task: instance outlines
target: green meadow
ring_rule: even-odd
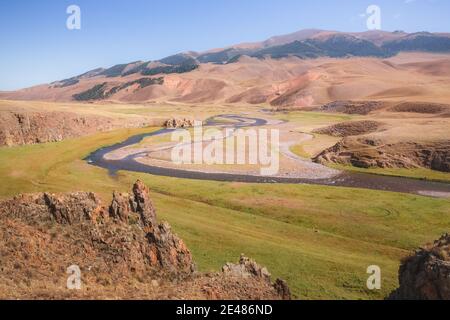
[[[144,129],[126,129],[55,143],[0,149],[0,198],[8,198],[19,193],[40,192],[94,191],[100,194],[106,203],[110,202],[112,190],[128,191],[135,179],[141,179],[151,188],[159,219],[167,220],[188,245],[201,271],[218,271],[224,263],[237,260],[240,254],[244,253],[267,267],[274,277],[281,277],[288,282],[296,298],[301,299],[382,299],[397,286],[397,272],[401,258],[407,256],[414,248],[431,241],[450,229],[450,200],[395,193],[344,188],[303,185],[277,184],[252,184],[189,180],[126,172],[121,172],[115,177],[109,176],[106,170],[89,165],[82,159],[98,148],[122,141],[129,136],[157,129],[148,128]],[[366,290],[367,267],[371,265],[379,265],[382,271],[382,289],[378,291]]]

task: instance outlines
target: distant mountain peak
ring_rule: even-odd
[[[200,64],[210,63],[219,64],[237,63],[244,56],[262,59],[268,57],[276,59],[292,56],[304,59],[323,57],[345,57],[349,56],[376,57],[384,57],[391,56],[403,51],[444,52],[450,52],[450,33],[432,33],[425,31],[413,33],[408,33],[399,30],[392,32],[380,30],[371,30],[360,32],[344,32],[316,29],[305,29],[284,35],[275,36],[261,42],[243,43],[221,49],[215,49],[203,52],[188,51],[176,54],[154,61],[135,61],[131,63],[120,64],[107,68],[97,68],[78,76],[57,82],[56,85],[62,87],[70,86],[78,83],[81,79],[102,76],[110,78],[127,76],[135,74],[150,76],[161,74],[180,73],[190,72],[198,68]]]

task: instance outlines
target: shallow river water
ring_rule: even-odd
[[[146,173],[157,175],[190,179],[222,181],[256,183],[273,183],[306,184],[349,187],[417,194],[436,197],[450,197],[450,183],[438,182],[408,178],[351,172],[344,172],[330,179],[307,179],[291,178],[265,177],[241,174],[209,173],[151,166],[136,161],[137,154],[131,155],[119,160],[104,159],[104,155],[127,146],[136,144],[146,137],[167,134],[173,131],[172,129],[162,129],[155,132],[143,134],[135,135],[120,143],[107,147],[99,149],[88,156],[85,160],[92,165],[108,169],[111,175],[115,175],[117,171],[122,170]],[[220,125],[237,128],[267,125],[267,120],[236,115],[221,115],[206,121],[206,126],[215,126]],[[223,118],[235,121],[231,124],[214,119]]]

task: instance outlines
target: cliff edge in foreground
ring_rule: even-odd
[[[156,213],[147,187],[139,181],[134,185],[131,193],[114,193],[111,205],[105,208],[96,194],[83,192],[64,194],[41,193],[18,196],[12,199],[0,202],[0,293],[0,299],[70,299],[74,298],[101,299],[290,299],[289,289],[284,281],[278,279],[273,285],[267,270],[246,257],[242,256],[238,264],[227,264],[222,272],[205,274],[196,271],[191,253],[183,241],[173,233],[168,223],[157,223]],[[69,290],[67,285],[77,274],[73,270],[79,270],[81,290]]]

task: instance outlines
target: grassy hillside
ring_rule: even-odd
[[[55,192],[83,190],[99,192],[107,202],[113,190],[127,191],[138,177],[150,186],[160,219],[169,221],[175,231],[185,240],[201,270],[218,270],[225,262],[237,260],[240,253],[245,253],[269,268],[273,275],[287,280],[298,299],[381,299],[397,286],[397,271],[400,259],[412,249],[436,238],[442,233],[450,229],[450,201],[395,193],[318,186],[227,183],[178,179],[126,172],[121,172],[115,177],[109,176],[106,170],[91,166],[82,160],[86,155],[100,147],[124,140],[128,136],[153,129],[127,129],[56,143],[0,149],[0,198],[6,198],[19,193],[43,191]],[[366,268],[374,263],[382,268],[382,291],[372,292],[365,290]]]

